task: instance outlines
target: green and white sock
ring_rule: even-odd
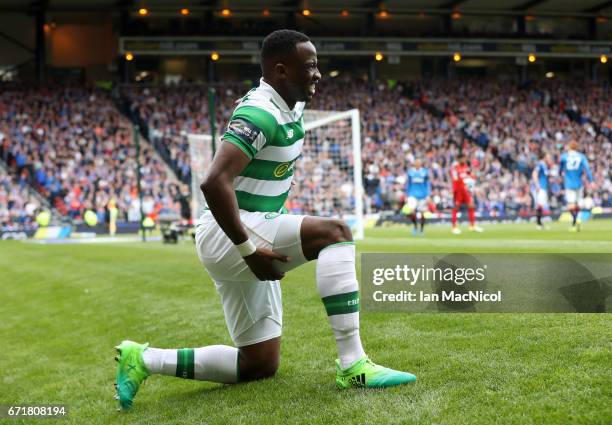
[[[319,254],[316,270],[317,287],[325,307],[336,341],[339,358],[344,369],[365,355],[361,342],[359,332],[359,290],[355,267],[355,244],[346,242],[331,245],[322,250]]]
[[[143,360],[150,374],[159,374],[183,378],[223,383],[236,383],[238,379],[238,349],[233,347],[221,345],[214,345],[198,348],[170,349],[148,348],[143,352]]]

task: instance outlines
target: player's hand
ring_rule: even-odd
[[[280,261],[285,263],[291,261],[290,257],[274,252],[271,250],[263,248],[257,248],[257,250],[251,255],[244,257],[244,260],[256,277],[261,280],[281,280],[284,276],[284,272],[278,271],[274,266],[274,260]]]

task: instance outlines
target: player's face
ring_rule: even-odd
[[[317,67],[317,58],[315,46],[310,42],[304,42],[296,44],[296,54],[294,59],[290,65],[288,71],[288,84],[294,98],[298,101],[310,101],[315,93],[316,84],[320,81],[321,75]]]

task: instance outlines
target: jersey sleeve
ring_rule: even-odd
[[[272,140],[277,126],[275,118],[268,112],[260,108],[249,106],[243,106],[236,109],[233,114],[222,138],[223,140],[233,144],[239,148],[251,159],[266,145],[267,141]]]
[[[559,170],[560,174],[562,174],[565,172],[566,162],[566,155],[564,154],[562,154],[560,159],[560,163]]]
[[[594,179],[587,161],[586,156],[583,155],[582,158],[584,169],[588,179],[591,184],[594,180]]]

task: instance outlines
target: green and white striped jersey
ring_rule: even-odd
[[[301,102],[296,103],[294,109],[290,110],[286,103],[276,91],[261,78],[259,87],[251,90],[240,100],[232,115],[222,140],[238,146],[251,160],[247,166],[233,182],[239,208],[248,211],[277,212],[281,210],[288,196],[294,172],[295,161],[299,158],[304,140],[303,112],[305,104]]]

